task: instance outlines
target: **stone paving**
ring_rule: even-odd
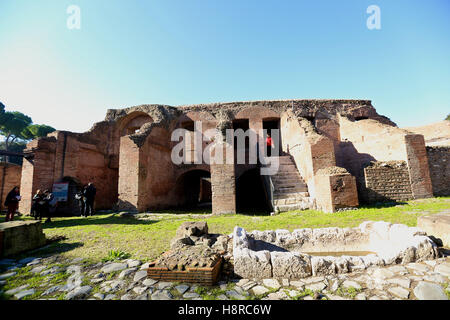
[[[372,267],[363,271],[344,274],[310,277],[295,281],[284,279],[265,279],[258,281],[247,279],[237,279],[219,282],[216,286],[208,288],[190,284],[164,282],[147,278],[145,270],[149,264],[136,260],[128,260],[91,264],[80,258],[65,261],[60,255],[53,256],[37,258],[31,257],[19,261],[8,259],[0,260],[0,297],[7,299],[39,299],[54,300],[58,299],[111,300],[170,300],[174,299],[195,300],[209,299],[226,300],[248,300],[252,299],[271,300],[345,300],[349,299],[362,300],[438,300],[448,300],[450,293],[450,256],[442,257],[435,260],[384,267]]]

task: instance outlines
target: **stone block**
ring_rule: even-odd
[[[42,230],[42,224],[38,221],[12,221],[10,222],[0,223],[0,235],[3,243],[0,249],[0,256],[8,256],[17,254],[34,249],[38,248],[46,244],[46,240],[45,235]]]
[[[273,277],[279,279],[285,278],[291,280],[295,280],[307,277],[312,275],[312,269],[310,256],[302,254],[293,252],[270,252],[272,268]]]
[[[441,240],[444,247],[450,247],[450,214],[436,214],[434,215],[426,216],[422,216],[418,217],[417,224],[418,227],[423,230],[429,235]]]

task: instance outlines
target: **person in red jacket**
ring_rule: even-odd
[[[267,133],[266,143],[267,151],[267,156],[270,157],[272,152],[273,145],[273,141],[271,137],[270,133]]]

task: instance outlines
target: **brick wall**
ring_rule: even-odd
[[[110,165],[111,154],[107,154],[109,142],[108,130],[113,130],[113,128],[103,125],[85,134],[79,134],[61,131],[56,131],[43,138],[35,139],[27,145],[27,151],[33,151],[34,156],[31,160],[24,159],[22,170],[21,191],[23,198],[18,209],[26,215],[30,212],[32,195],[39,189],[52,189],[53,184],[69,178],[80,183],[80,187],[92,181],[97,189],[95,204],[95,209],[110,209],[117,200],[118,169]],[[61,205],[61,214],[70,213],[71,209]],[[69,207],[73,200],[72,198],[69,202]],[[89,137],[94,135],[96,139]]]
[[[214,164],[212,163],[210,167],[211,171],[212,206],[213,214],[217,214],[236,213],[236,189],[235,166],[233,159],[229,158],[232,161],[225,162],[225,156],[224,157],[224,164]],[[232,150],[232,147],[228,145],[223,145],[223,155],[227,154],[227,148]],[[213,146],[212,157],[214,155],[218,147]]]
[[[21,186],[21,193],[22,199],[19,205],[19,211],[23,214],[28,214],[31,212],[32,198],[34,193],[39,189],[45,190],[46,189],[51,189],[54,179],[55,158],[56,140],[53,136],[48,138],[45,138],[34,140],[27,145],[27,150],[34,150],[34,157],[31,159],[24,159],[22,167]]]
[[[388,201],[396,200],[401,201],[409,200],[413,198],[411,187],[408,167],[405,161],[392,161],[388,162],[375,162],[371,165],[364,168],[365,186],[360,193],[363,201],[368,203]]]
[[[436,196],[450,196],[450,146],[444,146],[440,147],[436,146],[437,147],[426,147],[427,154],[433,193]]]
[[[10,163],[0,162],[0,191],[1,195],[0,204],[1,211],[5,209],[4,203],[7,195],[15,186],[20,186],[22,166]]]

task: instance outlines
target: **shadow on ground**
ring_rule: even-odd
[[[119,224],[126,225],[147,225],[159,222],[158,220],[139,220],[132,217],[121,217],[117,215],[98,216],[94,216],[86,218],[78,217],[66,218],[60,219],[56,218],[52,218],[52,222],[47,223],[43,222],[42,226],[44,230],[50,228],[71,227],[76,226],[99,225]]]
[[[369,204],[365,203],[361,203],[361,205],[357,208],[360,209],[371,209],[384,208],[393,207],[401,205],[405,205],[409,204],[406,202],[402,202],[391,201],[387,202],[380,202]]]
[[[32,256],[35,257],[44,257],[56,254],[58,254],[70,251],[83,246],[84,244],[81,242],[64,243],[62,242],[53,242],[40,248],[32,250],[16,255],[4,257],[10,259],[20,260],[24,258]]]
[[[96,215],[86,218],[81,217],[77,216],[69,217],[52,217],[52,222],[45,222],[45,217],[42,221],[42,229],[65,227],[95,225],[119,224],[128,225],[136,225],[140,224],[145,225],[151,224],[159,222],[159,220],[153,220],[149,219],[143,220],[136,219],[131,216],[121,217],[115,214],[110,214],[106,215]],[[34,220],[33,218],[28,216],[21,215],[15,217],[14,221],[30,221]],[[0,222],[4,222],[4,217],[0,216]]]

